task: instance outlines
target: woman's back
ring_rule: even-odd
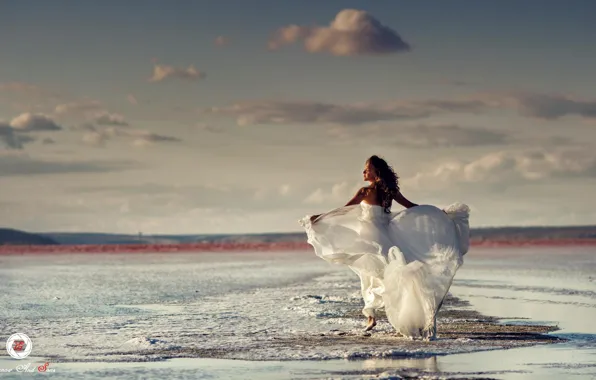
[[[372,185],[366,188],[365,194],[363,200],[369,204],[383,207],[388,214],[392,204],[393,195],[386,190],[377,185]]]

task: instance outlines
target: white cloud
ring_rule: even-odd
[[[104,146],[106,142],[110,139],[107,133],[103,133],[98,131],[92,131],[84,134],[82,138],[83,142],[89,145],[98,146]]]
[[[596,177],[596,156],[589,151],[581,150],[575,150],[549,151],[537,149],[520,152],[497,151],[487,154],[475,160],[468,161],[452,160],[443,162],[431,170],[419,173],[413,177],[404,181],[407,185],[421,189],[440,189],[447,185],[467,183],[474,183],[489,186],[497,185],[501,188],[516,183],[541,180],[550,178],[573,177]]]
[[[288,185],[282,185],[279,189],[279,193],[284,196],[289,194],[291,190],[291,187]]]
[[[443,99],[403,100],[364,104],[339,104],[311,101],[273,101],[263,100],[238,102],[227,106],[207,108],[201,112],[205,114],[234,117],[239,126],[266,124],[318,124],[341,125],[359,125],[384,121],[410,120],[427,118],[434,115],[448,113],[480,114],[493,110],[515,110],[522,116],[543,119],[554,119],[566,116],[576,115],[586,118],[596,118],[596,101],[576,100],[567,97],[524,93],[477,93],[457,98]],[[469,137],[472,133],[476,134],[475,138],[482,138],[479,132],[461,128],[455,132],[464,139],[464,133]],[[497,136],[484,133],[484,138],[498,140]]]
[[[154,64],[153,73],[150,79],[149,77],[149,82],[160,82],[170,78],[176,78],[184,80],[199,80],[205,78],[206,74],[198,70],[191,64],[188,68],[178,68],[168,65]]]
[[[130,125],[124,116],[120,114],[109,112],[100,101],[94,100],[81,100],[57,105],[54,110],[54,115],[62,121],[64,117],[72,121],[86,121],[88,126],[92,123],[99,125],[109,126],[126,127]],[[131,103],[137,100],[131,95],[129,95],[128,99]]]
[[[265,187],[257,189],[254,193],[254,199],[261,201],[271,199],[277,197],[285,197],[291,194],[291,186],[286,184],[278,187]]]
[[[365,184],[361,183],[355,184],[346,182],[342,182],[333,185],[328,189],[318,188],[306,197],[303,202],[307,204],[324,204],[330,207],[337,207],[345,205],[357,192]]]
[[[213,107],[204,111],[203,113],[235,117],[238,125],[243,126],[257,124],[305,124],[320,123],[346,125],[358,125],[373,122],[406,119],[414,119],[427,116],[427,112],[407,107],[402,108],[379,105],[340,105],[328,103],[301,101],[255,101],[238,103],[223,107]]]
[[[13,128],[17,131],[27,132],[40,131],[55,131],[63,129],[59,125],[46,115],[40,114],[24,113],[16,117],[11,120],[10,125]]]
[[[4,122],[0,121],[0,140],[8,149],[23,149],[24,145],[37,140],[33,137],[29,135],[32,133],[41,132],[49,132],[58,131],[63,128],[50,118],[42,114],[24,113],[15,117],[9,122]]]
[[[327,195],[323,190],[322,188],[318,188],[313,192],[305,199],[304,198],[304,203],[316,204],[320,204],[326,201]]]
[[[129,124],[122,115],[105,112],[95,114],[93,121],[100,125],[123,126],[129,126]]]
[[[410,50],[410,46],[392,29],[386,26],[365,11],[353,9],[344,9],[337,14],[335,18],[328,27],[290,25],[283,27],[276,31],[268,43],[269,49],[275,50],[285,45],[303,41],[305,50],[311,53],[327,53],[337,56],[378,55],[396,53]]]
[[[87,132],[82,136],[82,141],[87,144],[97,146],[105,146],[108,141],[118,138],[127,139],[131,140],[131,145],[137,147],[145,147],[161,143],[175,143],[183,141],[176,137],[152,133],[146,130],[138,129],[121,128],[118,126],[112,126],[108,127],[102,126],[95,126],[92,124],[85,124],[79,127]]]

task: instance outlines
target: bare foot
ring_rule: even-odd
[[[374,317],[368,317],[368,323],[366,328],[365,331],[371,331],[376,325],[376,321]]]

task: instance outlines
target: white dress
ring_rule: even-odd
[[[308,243],[313,246],[316,254],[328,262],[346,265],[359,275],[364,304],[363,315],[375,317],[375,311],[384,307],[389,321],[396,330],[406,337],[428,339],[434,338],[436,331],[436,315],[459,267],[463,264],[463,256],[467,253],[469,245],[469,209],[467,205],[456,203],[443,210],[431,205],[420,205],[399,212],[385,213],[383,207],[362,203],[335,209],[321,215],[313,225],[309,215],[299,221],[307,233]]]

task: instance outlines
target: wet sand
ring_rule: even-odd
[[[265,329],[237,337],[244,342],[237,346],[202,348],[190,346],[174,349],[153,349],[134,351],[118,351],[106,352],[106,357],[92,363],[82,358],[72,359],[61,356],[47,357],[57,371],[75,378],[84,370],[86,374],[94,373],[94,367],[97,375],[124,375],[145,373],[150,376],[171,376],[173,370],[181,378],[186,378],[183,373],[192,373],[191,367],[210,377],[242,378],[248,370],[260,379],[286,378],[307,379],[329,378],[340,379],[446,379],[450,380],[485,379],[500,379],[503,375],[520,374],[514,370],[447,371],[440,368],[437,358],[460,353],[509,349],[561,343],[566,340],[547,334],[559,329],[554,326],[535,324],[523,319],[507,318],[508,323],[503,323],[501,319],[484,315],[470,308],[470,303],[449,295],[439,313],[438,335],[435,341],[414,341],[401,337],[385,325],[383,329],[370,332],[353,329],[332,329],[327,332],[311,333],[304,331],[292,333],[282,336],[276,332],[271,334]],[[349,320],[363,319],[358,308],[333,318]],[[195,334],[188,337],[204,342],[214,338],[209,336],[214,334]],[[320,296],[305,296],[316,300]],[[283,355],[292,351],[292,356]],[[325,358],[321,362],[321,352]]]
[[[260,331],[251,332],[239,338],[243,343],[237,346],[208,348],[192,346],[177,348],[139,350],[135,352],[117,351],[106,353],[108,357],[114,358],[118,357],[117,361],[157,361],[178,358],[200,358],[246,360],[273,360],[277,361],[296,360],[297,355],[302,360],[325,358],[327,360],[339,359],[358,360],[374,358],[427,358],[442,355],[489,350],[517,348],[543,344],[561,343],[565,340],[546,334],[559,329],[554,326],[518,323],[503,323],[498,318],[483,315],[472,309],[468,303],[450,295],[446,299],[439,314],[437,339],[432,341],[412,340],[402,337],[388,326],[385,316],[381,313],[379,320],[385,323],[385,328],[366,332],[361,329],[331,329],[327,332],[316,332],[300,331],[283,334],[276,332],[271,333],[265,328]],[[357,305],[351,311],[342,315],[334,315],[335,321],[343,319],[350,321],[363,318]],[[196,334],[196,340],[209,340],[211,335],[218,335],[217,331],[210,334]],[[316,300],[321,296],[306,296]],[[57,357],[53,360],[65,360]]]

